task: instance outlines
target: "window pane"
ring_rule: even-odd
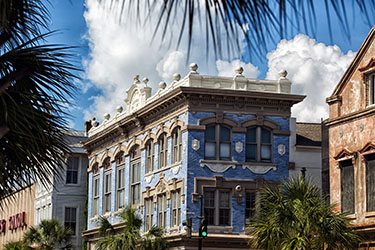
[[[215,141],[216,140],[215,135],[215,126],[217,125],[212,124],[214,125],[208,125],[206,126],[205,135],[205,140]]]
[[[249,128],[247,129],[246,138],[246,142],[249,142],[256,143],[256,127],[251,127],[253,128]]]
[[[220,209],[219,212],[219,225],[225,226],[230,225],[230,209]]]
[[[264,160],[270,160],[271,158],[271,145],[262,145],[261,148],[261,159]]]
[[[222,208],[229,208],[230,206],[230,193],[226,191],[221,191],[220,194],[219,207]]]
[[[245,219],[245,223],[247,224],[249,223],[251,218],[253,217],[255,209],[255,199],[256,195],[255,192],[246,192],[246,202]]]
[[[215,221],[214,223],[214,213],[215,209],[213,208],[205,208],[204,211],[204,215],[208,225],[214,225]]]
[[[271,143],[271,132],[269,130],[262,128],[261,131],[261,143]]]
[[[221,143],[220,146],[220,158],[229,159],[230,157],[230,146],[232,146],[228,143]]]
[[[246,147],[246,159],[247,161],[256,160],[256,154],[257,146],[252,144],[247,144]]]
[[[354,171],[351,160],[347,160],[340,163],[341,171],[341,202],[342,212],[354,213]]]
[[[204,206],[207,207],[214,207],[215,205],[215,192],[213,191],[205,191],[204,196]]]
[[[224,126],[220,126],[220,141],[222,141],[229,142],[230,140],[230,128]]]
[[[367,157],[366,158],[366,202],[366,211],[375,211],[375,154],[373,154]]]
[[[216,149],[215,151],[216,144],[211,142],[206,142],[205,145],[205,154],[206,158],[215,158],[216,156]]]

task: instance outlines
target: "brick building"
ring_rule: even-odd
[[[375,85],[375,28],[372,28],[349,67],[339,82],[331,96],[326,99],[329,106],[329,119],[324,122],[326,130],[323,134],[328,138],[328,153],[323,154],[323,177],[329,176],[329,184],[326,180],[323,184],[330,189],[330,202],[337,205],[337,210],[347,212],[352,220],[353,225],[364,238],[363,247],[375,249],[375,97],[374,93]]]
[[[276,184],[289,177],[289,162],[291,126],[290,109],[293,105],[303,100],[304,96],[290,94],[291,83],[286,77],[287,73],[282,71],[278,80],[257,80],[245,78],[242,74],[242,68],[237,69],[234,77],[220,77],[200,75],[197,71],[197,65],[192,64],[188,75],[181,79],[177,73],[173,82],[167,85],[163,82],[159,83],[159,88],[153,96],[145,78],[141,83],[137,75],[127,94],[126,101],[127,109],[118,106],[117,113],[112,117],[107,113],[100,125],[95,121],[88,124],[88,140],[84,143],[89,153],[88,186],[88,230],[83,233],[88,241],[88,249],[93,249],[99,235],[99,226],[100,216],[105,216],[117,228],[122,226],[115,213],[129,205],[137,208],[144,221],[143,231],[147,231],[153,224],[164,228],[174,249],[189,249],[197,244],[197,240],[187,240],[182,221],[192,217],[193,227],[193,235],[197,235],[201,203],[199,197],[203,195],[204,215],[208,222],[209,237],[204,240],[204,249],[237,249],[248,248],[247,237],[244,232],[247,221],[252,215],[257,192],[264,184]]]

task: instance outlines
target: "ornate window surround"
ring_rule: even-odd
[[[184,196],[185,198],[184,189],[184,180],[182,179],[178,180],[174,178],[168,182],[165,179],[163,174],[160,174],[160,178],[158,182],[153,188],[147,187],[146,186],[146,191],[142,191],[142,206],[144,206],[144,200],[147,199],[153,199],[154,204],[155,203],[157,202],[157,196],[161,194],[166,193],[166,196],[167,200],[171,200],[171,192],[179,189],[180,191],[180,198],[183,205],[184,203]]]
[[[375,105],[375,58],[371,58],[368,63],[364,66],[358,69],[361,72],[362,76],[362,81],[365,86],[364,88],[365,90],[364,92],[365,96],[364,101],[365,99],[365,107]],[[369,76],[374,76],[373,80],[372,85],[373,83],[372,90],[370,85],[369,84]],[[369,95],[373,95],[372,97]]]

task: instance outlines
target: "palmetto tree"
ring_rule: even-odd
[[[97,245],[99,250],[160,250],[167,248],[167,243],[163,237],[163,231],[161,228],[155,227],[152,228],[142,237],[140,229],[142,225],[142,220],[137,214],[135,209],[128,207],[118,214],[118,217],[123,221],[123,226],[117,233],[115,229],[107,219],[103,217],[100,218],[100,231],[102,238],[98,241]]]
[[[320,190],[309,181],[301,177],[297,177],[284,182],[278,187],[267,187],[261,192],[257,201],[257,207],[254,220],[251,221],[248,231],[252,239],[251,241],[254,247],[265,249],[286,249],[290,250],[297,249],[303,250],[314,249],[353,249],[358,245],[360,238],[350,226],[349,221],[344,214],[337,213],[332,210],[332,206],[327,205],[324,198],[320,195]]]
[[[31,248],[29,247],[21,241],[16,241],[18,242],[10,242],[4,245],[3,249],[6,250],[31,250]]]
[[[31,246],[40,250],[66,249],[71,249],[70,237],[72,234],[72,229],[63,227],[57,220],[53,219],[51,220],[42,220],[40,224],[35,227],[31,227],[24,235],[23,241],[26,245]]]
[[[15,188],[38,178],[44,183],[48,182],[50,174],[59,173],[57,168],[69,150],[63,139],[63,134],[66,127],[65,114],[65,108],[75,89],[73,83],[75,67],[70,64],[71,56],[69,47],[45,44],[45,40],[51,33],[42,34],[41,30],[48,30],[47,24],[49,20],[48,12],[41,0],[0,0],[0,173],[0,197],[13,192]]]

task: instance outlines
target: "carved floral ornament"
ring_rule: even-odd
[[[159,182],[153,188],[149,187],[146,187],[146,191],[142,192],[142,205],[144,205],[144,199],[148,199],[152,198],[153,202],[156,203],[157,201],[157,196],[165,193],[166,195],[167,200],[171,199],[171,192],[175,191],[176,190],[180,190],[181,202],[184,203],[184,198],[185,196],[183,192],[184,190],[184,183],[183,179],[178,180],[174,178],[168,182],[165,178],[163,174],[161,174],[160,177]]]

